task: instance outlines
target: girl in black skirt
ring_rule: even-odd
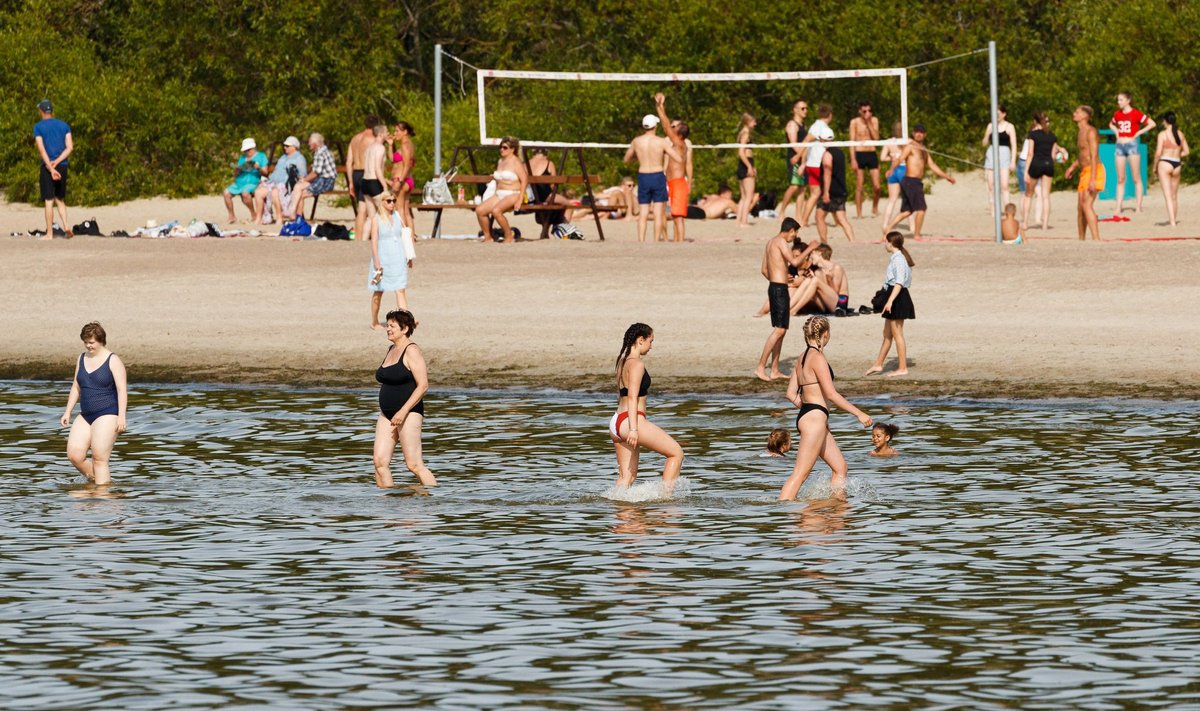
[[[883,372],[883,367],[894,340],[896,347],[898,364],[897,369],[887,374],[890,377],[907,375],[906,343],[903,331],[904,320],[915,319],[915,310],[909,292],[911,284],[913,260],[905,248],[902,234],[895,231],[887,233],[885,246],[891,257],[887,268],[883,290],[887,290],[887,297],[882,312],[884,320],[882,345],[875,363],[865,374],[869,375]]]

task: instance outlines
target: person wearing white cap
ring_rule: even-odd
[[[290,204],[290,194],[297,182],[307,174],[307,161],[299,150],[300,142],[295,136],[288,136],[283,143],[284,154],[279,159],[267,180],[261,183],[254,192],[254,223],[271,224],[284,214],[282,206],[285,202]],[[273,211],[268,214],[266,208],[269,197]]]
[[[645,242],[646,225],[651,205],[654,212],[656,241],[666,241],[666,221],[665,208],[669,199],[666,176],[664,170],[665,156],[681,162],[685,159],[667,138],[657,135],[657,129],[660,119],[652,114],[646,114],[641,122],[645,133],[633,139],[623,159],[627,164],[636,156],[638,163],[638,178],[637,197],[640,208],[638,215],[638,242]]]
[[[254,138],[245,138],[241,145],[241,154],[234,168],[234,183],[225,189],[223,194],[224,202],[228,212],[228,223],[236,223],[237,219],[234,211],[233,196],[240,195],[242,201],[251,212],[252,220],[254,216],[253,196],[267,170],[268,164],[266,156],[258,151]]]

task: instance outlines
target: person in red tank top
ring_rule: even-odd
[[[1126,164],[1133,175],[1136,197],[1136,212],[1141,214],[1144,191],[1140,170],[1139,137],[1153,129],[1156,124],[1151,118],[1132,106],[1130,92],[1122,92],[1117,95],[1118,110],[1113,114],[1109,127],[1116,135],[1116,170],[1118,183],[1116,200],[1117,204],[1116,215],[1121,215],[1125,189]]]

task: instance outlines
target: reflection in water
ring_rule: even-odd
[[[775,425],[789,426],[794,413],[772,414],[773,398],[662,399],[654,415],[687,451],[688,486],[666,501],[654,492],[657,475],[622,502],[604,498],[616,476],[603,420],[612,403],[585,394],[469,393],[431,395],[436,414],[425,423],[427,461],[443,481],[438,489],[375,490],[371,462],[373,393],[227,388],[144,388],[131,394],[130,430],[114,452],[114,484],[104,493],[84,485],[63,456],[58,384],[0,383],[0,522],[0,683],[6,708],[162,707],[386,708],[608,708],[951,707],[1195,705],[1200,543],[1197,539],[1200,408],[1194,404],[878,401],[903,429],[903,457],[876,461],[865,434],[844,441],[851,472],[847,500],[830,498],[828,470],[818,467],[794,504],[774,500],[793,462],[760,458],[763,436]],[[860,433],[852,419],[835,413],[830,425],[839,432]],[[661,463],[647,453],[647,473]]]

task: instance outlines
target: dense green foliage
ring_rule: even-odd
[[[356,131],[366,113],[410,121],[417,129],[418,181],[427,178],[432,164],[432,56],[435,43],[478,67],[616,71],[756,71],[913,65],[998,43],[1001,95],[1020,131],[1034,109],[1048,110],[1065,146],[1073,144],[1069,110],[1086,102],[1107,117],[1118,89],[1133,91],[1135,105],[1153,115],[1175,109],[1186,133],[1200,92],[1193,28],[1200,26],[1200,3],[1183,0],[1062,0],[1059,4],[1018,0],[929,0],[884,4],[871,0],[809,0],[803,3],[746,4],[545,0],[541,2],[428,0],[268,3],[249,0],[29,0],[0,4],[0,48],[7,70],[0,78],[0,128],[11,138],[0,152],[0,187],[11,201],[36,198],[37,165],[31,135],[38,99],[50,97],[59,116],[72,124],[77,147],[72,170],[72,202],[103,203],[156,194],[180,196],[216,190],[226,182],[242,136],[253,136],[263,145],[317,130],[337,144]],[[834,82],[698,84],[675,86],[500,82],[488,88],[489,121],[496,130],[527,137],[625,141],[634,135],[656,89],[667,92],[672,115],[682,114],[692,125],[696,142],[729,142],[743,110],[760,118],[755,140],[778,143],[794,98],[832,103],[841,134],[859,97],[871,98],[885,127],[898,117],[897,84],[890,80]],[[908,83],[911,120],[929,124],[932,148],[978,161],[987,113],[986,54],[915,68]],[[444,156],[454,144],[478,141],[473,75],[449,61],[445,69]],[[732,150],[698,155],[698,187],[706,191],[733,174]],[[760,184],[782,185],[784,173],[781,151],[760,151]],[[588,155],[610,181],[621,171],[619,150]],[[955,171],[967,166],[943,158],[943,166]]]

